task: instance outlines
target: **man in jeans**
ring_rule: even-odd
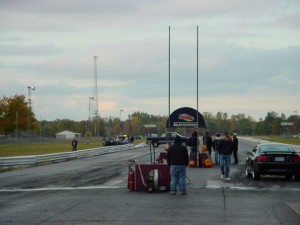
[[[233,151],[233,144],[232,139],[228,133],[226,131],[225,136],[225,138],[219,142],[219,148],[218,148],[220,156],[221,177],[221,179],[225,178],[225,180],[230,181],[231,179],[229,177],[230,168],[232,151]]]
[[[170,148],[167,155],[167,160],[169,167],[170,165],[171,185],[170,183],[171,189],[170,194],[175,196],[177,189],[177,184],[179,184],[179,187],[181,195],[185,195],[186,193],[186,168],[189,162],[188,151],[186,147],[181,144],[181,138],[178,136],[176,136],[174,143]]]

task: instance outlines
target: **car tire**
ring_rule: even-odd
[[[293,175],[295,176],[295,181],[300,181],[300,175],[298,174]]]
[[[155,141],[156,142],[152,142],[152,146],[155,148],[159,146],[159,143]]]
[[[252,178],[255,180],[260,180],[260,173],[258,171],[254,170],[253,170],[252,174]]]
[[[246,168],[245,169],[245,173],[247,178],[251,178],[252,174],[248,172],[250,171]]]

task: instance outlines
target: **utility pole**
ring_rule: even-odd
[[[28,136],[29,138],[29,134],[31,129],[31,108],[32,110],[31,105],[31,91],[35,91],[35,87],[33,86],[28,86],[28,104],[29,102],[28,107]]]
[[[95,136],[98,136],[98,119],[99,115],[98,102],[98,96],[97,73],[97,62],[98,56],[94,56],[94,84],[93,97],[95,102],[94,106],[95,120]]]
[[[94,100],[94,97],[89,97],[89,113],[88,126],[88,131],[89,133],[89,128],[91,121],[91,101]]]

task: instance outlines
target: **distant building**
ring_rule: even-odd
[[[66,140],[67,139],[79,138],[83,136],[82,135],[81,133],[76,133],[69,131],[66,130],[56,134],[56,139]]]

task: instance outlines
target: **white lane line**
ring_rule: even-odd
[[[102,185],[100,186],[96,186],[78,187],[57,187],[41,188],[37,188],[25,189],[27,188],[22,189],[22,188],[0,189],[0,193],[3,192],[26,192],[43,191],[58,191],[75,190],[84,190],[101,189],[123,189],[127,187],[123,186],[112,186]]]
[[[278,185],[270,187],[261,188],[253,187],[239,186],[238,184],[234,183],[232,183],[220,180],[207,180],[207,184],[205,187],[205,188],[212,189],[218,189],[223,188],[233,190],[240,190],[245,191],[243,190],[252,191],[288,191],[299,192],[300,190],[300,188],[285,187],[281,187]]]

